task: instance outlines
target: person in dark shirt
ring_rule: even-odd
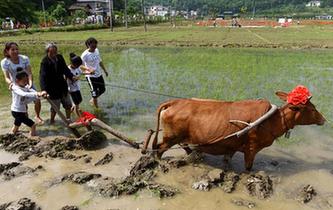
[[[40,83],[41,91],[46,91],[49,97],[58,108],[59,109],[61,103],[66,112],[66,117],[69,121],[70,119],[72,103],[70,97],[68,93],[68,88],[67,83],[65,79],[66,78],[73,80],[73,76],[68,68],[62,55],[57,53],[57,46],[53,43],[49,43],[46,47],[46,56],[42,60],[40,68]],[[55,110],[51,108],[51,112],[50,123],[53,125],[56,114]]]

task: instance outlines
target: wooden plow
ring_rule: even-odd
[[[79,132],[76,128],[81,127],[86,127],[88,131],[92,131],[92,126],[95,126],[100,128],[106,131],[121,140],[124,141],[133,147],[137,149],[139,149],[139,144],[130,139],[118,131],[117,131],[102,121],[98,119],[92,114],[88,112],[83,112],[81,118],[77,121],[73,123],[71,123],[67,120],[65,116],[49,97],[46,97],[46,99],[51,106],[52,108],[59,116],[64,123],[67,128],[76,136],[74,137],[80,138],[81,136]]]
[[[113,128],[102,121],[98,119],[92,114],[88,112],[83,112],[81,118],[75,122],[68,125],[71,129],[75,129],[79,127],[86,127],[89,129],[88,130],[93,128],[90,127],[94,126],[100,128],[104,130],[121,140],[124,141],[131,146],[137,149],[139,149],[139,144],[136,142],[132,140]]]

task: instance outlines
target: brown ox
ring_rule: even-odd
[[[196,149],[203,152],[215,155],[224,155],[226,160],[231,159],[235,152],[239,151],[244,153],[245,165],[246,170],[251,170],[255,156],[260,150],[271,145],[275,139],[281,136],[297,125],[308,125],[312,124],[323,125],[325,121],[324,117],[318,112],[313,104],[308,100],[306,104],[295,105],[287,104],[281,107],[270,117],[241,137],[234,136],[230,138],[224,139],[228,135],[238,131],[246,126],[240,123],[230,123],[229,120],[240,120],[248,123],[253,122],[268,111],[271,107],[270,101],[264,100],[248,100],[233,102],[229,102],[213,100],[191,99],[177,99],[165,102],[160,105],[157,111],[158,116],[156,134],[152,146],[160,159],[164,152],[174,145],[179,144],[186,150],[188,155],[191,151],[186,145],[196,145]],[[161,121],[163,133],[163,141],[157,145],[160,122]],[[287,93],[277,91],[276,95],[280,97],[283,101],[286,101]],[[142,152],[145,153],[150,137],[146,141]]]

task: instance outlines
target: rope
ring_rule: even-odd
[[[105,86],[108,86],[112,88],[116,88],[129,90],[139,92],[148,94],[153,95],[163,96],[167,97],[183,99],[187,98],[191,98],[189,97],[176,96],[174,95],[166,94],[154,91],[142,89],[128,87],[115,84],[110,84],[112,83],[104,82]],[[99,84],[104,84],[99,82],[94,82],[92,83]],[[87,81],[82,79],[79,81]]]

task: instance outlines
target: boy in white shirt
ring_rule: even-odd
[[[12,100],[11,109],[12,115],[15,119],[13,128],[12,129],[12,134],[16,134],[19,129],[20,125],[23,123],[31,128],[30,135],[31,136],[35,136],[36,134],[36,126],[35,122],[31,120],[28,116],[27,111],[27,104],[32,102],[39,98],[40,97],[46,97],[47,93],[45,91],[43,92],[37,92],[33,89],[31,88],[27,88],[28,83],[28,74],[21,69],[19,68],[18,67],[16,77],[15,84],[12,85]]]
[[[83,61],[83,64],[88,68],[94,70],[94,74],[90,75],[86,75],[86,78],[88,82],[91,89],[91,92],[92,98],[90,101],[97,109],[98,107],[98,103],[97,98],[105,92],[105,83],[101,70],[102,68],[106,76],[108,76],[108,73],[104,65],[100,56],[99,51],[97,48],[97,43],[98,43],[96,39],[91,37],[87,39],[85,43],[87,48],[82,54],[81,57]]]
[[[80,90],[80,83],[79,79],[82,74],[89,75],[94,73],[94,70],[92,70],[84,66],[82,66],[82,59],[78,56],[73,53],[70,53],[70,59],[71,63],[68,67],[73,75],[73,81],[68,78],[67,79],[68,89],[74,104],[73,109],[75,109],[75,111],[78,117],[82,116],[81,115],[79,106],[82,101],[82,96]]]

